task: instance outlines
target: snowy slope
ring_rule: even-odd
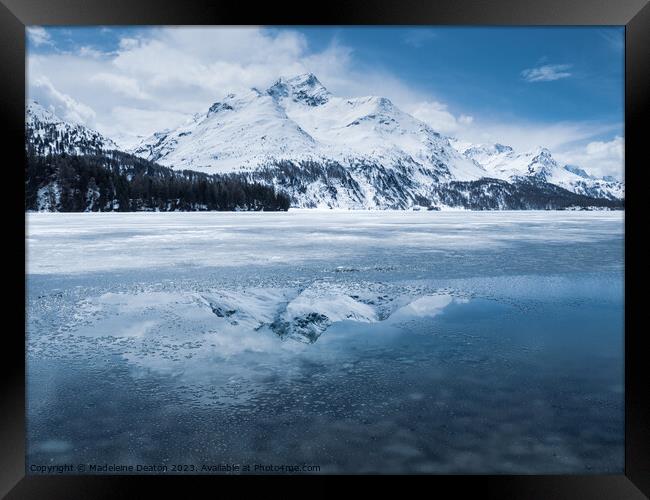
[[[110,139],[95,131],[81,124],[70,123],[61,119],[35,101],[30,101],[26,109],[26,119],[27,137],[38,154],[45,155],[49,153],[92,154],[115,150],[119,147]]]
[[[578,167],[558,164],[548,149],[539,147],[532,151],[521,153],[516,152],[512,147],[500,144],[480,145],[473,145],[456,141],[451,142],[465,156],[483,167],[491,177],[510,181],[520,179],[526,179],[534,181],[541,181],[556,185],[575,193],[599,198],[618,199],[624,198],[624,184],[614,179],[597,178],[589,175],[582,169]]]
[[[253,89],[241,95],[229,94],[224,100],[214,103],[207,112],[175,130],[157,133],[143,141],[133,152],[147,159],[176,168],[191,168],[214,172],[254,169],[275,160],[330,160],[350,164],[357,162],[389,164],[414,161],[451,179],[460,180],[472,180],[485,176],[483,169],[459,155],[444,138],[422,122],[398,109],[388,99],[375,96],[349,99],[332,96],[312,73],[289,79],[280,79],[264,92]]]
[[[374,96],[349,99],[333,96],[312,73],[289,79],[279,79],[265,91],[254,89],[240,95],[230,94],[221,101],[214,103],[208,111],[175,130],[160,132],[148,138],[132,151],[136,155],[176,169],[192,169],[211,173],[249,172],[252,180],[265,180],[291,193],[298,206],[333,206],[353,208],[400,207],[415,205],[418,197],[426,197],[439,182],[476,180],[486,176],[484,169],[455,150],[447,139],[422,122],[403,112],[388,99]],[[288,177],[295,178],[296,189],[287,188]]]
[[[177,129],[157,133],[141,142],[132,152],[137,155],[176,169],[192,169],[212,173],[245,172],[252,180],[269,183],[291,195],[297,207],[402,208],[427,203],[441,187],[451,182],[470,182],[491,178],[514,182],[521,180],[554,184],[578,194],[611,199],[623,198],[623,184],[584,176],[559,166],[546,149],[520,154],[503,145],[477,146],[452,142],[421,121],[402,111],[387,98],[375,96],[344,98],[335,96],[324,87],[314,74],[309,73],[287,79],[281,78],[264,91],[254,89],[238,94],[231,94]]]
[[[290,158],[298,150],[305,158],[318,153],[318,143],[289,118],[272,97],[253,89],[242,95],[229,94],[223,101],[216,102],[202,115],[197,116],[176,130],[159,132],[146,139],[133,150],[134,154],[163,165],[183,169],[193,169],[211,173],[226,172],[254,166],[271,158]]]
[[[414,160],[425,168],[444,173],[446,177],[458,180],[474,180],[486,175],[482,169],[460,157],[447,140],[423,122],[402,111],[387,98],[371,96],[348,99],[333,96],[327,92],[313,74],[299,76],[289,80],[279,79],[267,92],[275,97],[290,118],[297,123],[321,144],[329,146],[331,150],[340,152],[338,158],[353,157],[387,164]],[[445,167],[441,170],[441,161]]]

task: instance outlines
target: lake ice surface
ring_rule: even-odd
[[[322,472],[545,473],[621,473],[623,469],[623,335],[623,212],[366,212],[293,210],[286,213],[177,213],[27,214],[27,414],[28,464],[187,464],[196,467],[219,464],[318,465]]]

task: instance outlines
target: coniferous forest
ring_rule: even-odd
[[[291,203],[287,195],[275,191],[273,187],[251,182],[240,174],[210,175],[193,171],[176,171],[132,155],[117,151],[80,155],[72,155],[64,153],[40,155],[28,144],[26,158],[26,210],[42,210],[67,212],[106,211],[222,211],[246,210],[286,211]]]

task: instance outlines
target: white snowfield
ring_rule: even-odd
[[[252,265],[297,264],[316,260],[343,261],[347,258],[381,261],[384,255],[396,255],[422,251],[427,252],[500,248],[506,245],[536,242],[579,244],[623,235],[624,212],[522,211],[484,212],[462,211],[431,212],[396,211],[292,210],[285,212],[247,212],[99,213],[26,213],[27,274],[76,274],[134,269],[155,269],[197,267],[205,266],[215,268]],[[300,300],[309,301],[309,295]]]
[[[196,116],[188,123],[172,131],[155,133],[131,151],[135,154],[169,167],[181,169],[192,169],[213,173],[252,170],[278,160],[293,161],[310,160],[320,162],[329,160],[349,164],[356,162],[377,163],[385,165],[416,161],[426,168],[436,170],[440,161],[448,166],[447,177],[457,180],[474,180],[485,176],[485,172],[481,167],[465,158],[452,148],[447,140],[423,122],[402,111],[386,98],[371,96],[348,99],[334,96],[325,89],[312,73],[288,79],[280,79],[265,91],[253,89],[239,95],[229,94],[223,101],[214,103],[207,112]]]

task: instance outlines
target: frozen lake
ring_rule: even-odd
[[[165,465],[184,464],[186,473],[227,464],[275,466],[317,466],[320,472],[547,473],[622,473],[624,460],[623,338],[624,212],[389,212],[291,211],[287,213],[175,213],[27,214],[27,327],[28,465],[72,464]]]

